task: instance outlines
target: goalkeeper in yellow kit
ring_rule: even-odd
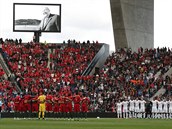
[[[46,107],[45,105],[46,101],[46,96],[42,93],[44,92],[40,92],[40,94],[38,98],[39,106],[39,110],[38,117],[40,120],[42,114],[42,119],[44,119]]]

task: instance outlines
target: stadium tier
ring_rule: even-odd
[[[26,112],[31,110],[30,103],[38,105],[36,101],[39,94],[42,92],[46,93],[47,108],[46,111],[50,112],[54,112],[54,109],[59,107],[55,103],[63,104],[74,101],[75,104],[81,103],[85,95],[89,98],[89,102],[87,102],[88,110],[90,112],[117,112],[120,101],[123,109],[125,104],[129,110],[129,101],[132,100],[145,100],[144,107],[146,107],[146,103],[150,102],[150,99],[162,88],[170,89],[171,79],[172,78],[171,74],[167,74],[171,67],[172,54],[171,50],[166,48],[148,49],[138,48],[138,52],[134,52],[130,49],[125,49],[127,48],[120,49],[108,56],[105,63],[101,64],[101,67],[92,74],[84,75],[83,74],[103,45],[97,42],[95,43],[86,42],[82,43],[73,40],[66,43],[60,44],[44,44],[32,42],[28,43],[19,43],[12,41],[1,42],[2,47],[1,54],[5,63],[4,67],[0,67],[0,75],[1,79],[0,88],[0,96],[4,99],[3,110],[4,111]],[[5,65],[9,69],[11,76],[5,79],[5,75],[7,74],[4,69]],[[167,96],[171,98],[171,92],[169,91],[164,94],[166,95],[165,99],[167,100]],[[26,106],[16,110],[15,104],[20,103],[18,106]],[[130,117],[128,109],[127,111],[128,116],[123,114],[123,117]],[[154,99],[159,100],[160,95]],[[37,108],[32,111],[38,111],[38,106]],[[62,96],[67,98],[61,100]],[[61,110],[56,109],[58,113]],[[0,64],[4,64],[2,60]],[[9,82],[13,79],[13,83]],[[138,118],[142,116],[134,116]],[[13,84],[15,80],[16,85]],[[77,97],[77,100],[73,99]],[[141,112],[145,112],[145,109]],[[69,112],[65,110],[64,112]]]

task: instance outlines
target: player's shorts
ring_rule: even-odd
[[[53,107],[52,109],[52,104],[51,103],[47,103],[46,106],[46,111],[52,111]]]
[[[128,112],[128,110],[129,109],[125,108],[124,107],[123,112]]]
[[[169,113],[172,113],[172,108],[169,108]]]
[[[163,109],[162,113],[163,112],[164,113],[168,113],[168,109],[167,108]]]
[[[66,105],[64,104],[60,104],[59,111],[60,112],[66,112]]]
[[[53,112],[59,112],[59,105],[57,104],[55,104],[53,108]]]
[[[145,112],[145,108],[141,108],[140,111],[141,112]]]
[[[45,112],[46,108],[45,104],[39,104],[39,111],[41,112]]]
[[[162,113],[163,111],[163,109],[158,109],[158,113]]]
[[[157,108],[152,108],[152,113],[158,113],[158,112]]]
[[[14,110],[18,112],[19,111],[21,111],[21,108],[19,104],[15,104],[14,106]]]
[[[85,107],[84,104],[81,108],[81,111],[84,112],[88,112],[88,108],[85,104]]]
[[[137,113],[141,111],[140,110],[139,108],[135,108],[135,112]]]
[[[134,107],[130,107],[129,110],[130,112],[134,112],[134,110],[135,112]]]
[[[118,109],[120,110],[117,110],[117,113],[122,113],[122,110]]]
[[[37,112],[38,110],[38,105],[39,104],[35,103],[33,104],[32,105],[32,112]]]
[[[74,107],[74,112],[80,112],[80,104],[75,104]]]
[[[66,112],[72,112],[72,104],[67,104],[66,108]]]

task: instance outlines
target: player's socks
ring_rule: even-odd
[[[73,113],[71,111],[69,114],[71,119],[73,119]]]
[[[80,119],[82,115],[82,113],[80,111],[78,114],[78,119]]]
[[[14,119],[17,118],[16,113],[14,110]]]
[[[63,114],[64,119],[68,118],[67,117],[67,113],[65,111]]]
[[[70,118],[70,116],[69,112],[65,114],[68,114],[66,115],[69,121]]]
[[[146,116],[145,112],[144,114],[143,112],[143,118],[147,117]]]
[[[42,117],[44,120],[45,114],[45,112],[42,112]]]
[[[85,111],[84,116],[86,120],[87,118],[87,113]]]
[[[77,117],[77,113],[75,111],[74,113],[74,119],[78,118]]]
[[[81,119],[84,118],[85,114],[86,113],[82,112],[81,111],[80,116]]]
[[[41,112],[38,113],[38,117],[40,120],[41,114]]]
[[[167,113],[166,112],[166,117],[168,120],[169,117]]]
[[[122,113],[120,113],[120,118],[122,118]]]

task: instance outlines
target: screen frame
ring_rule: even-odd
[[[41,32],[52,33],[61,33],[61,4],[57,4],[47,3],[13,3],[13,32],[37,32],[41,33],[39,32],[43,33]],[[16,7],[16,5],[36,5],[40,6],[38,5],[49,6],[59,6],[59,11],[60,21],[59,25],[60,23],[59,30],[60,31],[46,31],[32,30],[19,30],[15,29],[15,19],[16,11],[15,13]]]

